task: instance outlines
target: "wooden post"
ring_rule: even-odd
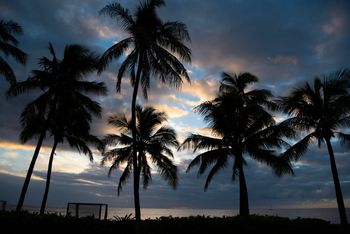
[[[104,218],[106,221],[108,214],[108,206],[109,205],[105,204],[105,213]]]
[[[101,220],[101,212],[102,206],[103,205],[99,204],[99,220]]]
[[[79,218],[79,205],[77,202],[76,207],[76,217]]]

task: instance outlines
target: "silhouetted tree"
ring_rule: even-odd
[[[155,164],[162,177],[175,189],[178,183],[177,168],[172,162],[173,155],[171,147],[178,147],[179,145],[176,139],[176,132],[171,128],[162,125],[167,119],[165,113],[156,111],[154,108],[148,107],[143,109],[139,106],[136,107],[137,123],[136,148],[133,147],[132,130],[132,125],[131,120],[123,116],[114,115],[109,118],[108,123],[113,126],[119,129],[120,135],[113,134],[107,135],[104,139],[106,150],[103,154],[102,166],[107,162],[112,162],[108,175],[109,177],[113,169],[117,169],[125,166],[124,170],[119,180],[118,187],[118,197],[124,185],[132,172],[136,170],[136,175],[138,179],[142,176],[143,187],[147,188],[151,181],[151,166],[148,164],[151,162]],[[137,148],[137,156],[138,164],[135,170],[133,160],[133,150]]]
[[[129,73],[131,82],[133,89],[131,110],[132,118],[131,122],[133,127],[132,135],[134,140],[134,145],[136,145],[136,102],[139,84],[142,86],[144,97],[147,98],[147,91],[150,85],[150,77],[154,76],[164,83],[169,83],[177,88],[181,86],[183,79],[190,80],[186,69],[180,61],[190,62],[190,58],[191,54],[190,49],[183,44],[184,41],[189,41],[190,39],[186,26],[180,22],[163,22],[157,15],[156,8],[165,5],[164,0],[149,0],[140,3],[132,16],[128,9],[124,8],[118,3],[111,3],[106,6],[99,12],[114,18],[122,24],[122,28],[130,35],[126,38],[115,44],[106,51],[101,58],[99,71],[102,72],[113,59],[117,59],[129,49],[130,53],[127,54],[118,71],[116,89],[118,93],[120,91],[121,81],[126,72]],[[134,192],[135,214],[137,222],[141,219],[141,215],[138,189],[139,185],[138,177],[134,169]],[[136,149],[134,149],[133,167],[137,168],[139,163],[137,160]]]
[[[63,111],[57,107],[65,103],[69,103],[69,99],[80,103],[79,108],[93,115],[99,116],[101,112],[101,108],[99,104],[88,97],[86,94],[104,95],[108,92],[103,82],[85,81],[86,76],[97,70],[98,57],[85,48],[79,45],[69,45],[65,47],[63,60],[58,60],[50,43],[49,48],[52,57],[52,61],[46,57],[42,57],[39,61],[42,70],[33,70],[31,76],[25,81],[18,83],[8,91],[8,96],[14,96],[37,89],[41,89],[44,93],[40,95],[37,99],[28,104],[22,113],[21,118],[21,123],[23,128],[27,126],[32,120],[34,121],[32,127],[26,128],[21,134],[21,141],[25,142],[32,137],[34,132],[40,131],[40,133],[33,135],[38,136],[38,142],[29,167],[27,174],[16,209],[17,211],[21,210],[36,160],[38,156],[42,143],[53,119],[57,115],[57,111]],[[34,127],[38,124],[40,128]]]
[[[266,111],[266,107],[275,107],[274,103],[268,100],[272,95],[269,90],[257,89],[247,90],[247,86],[252,83],[257,82],[258,78],[248,73],[230,75],[223,72],[219,95],[214,100],[205,102],[196,107],[195,110],[202,115],[212,131],[214,137],[195,134],[190,135],[181,146],[182,149],[193,149],[193,152],[202,151],[192,160],[187,169],[188,172],[195,166],[199,165],[198,175],[203,174],[210,165],[214,164],[209,173],[205,183],[205,190],[207,189],[214,175],[227,166],[230,159],[233,159],[232,176],[233,181],[238,175],[240,190],[240,215],[245,216],[249,215],[248,192],[243,167],[246,163],[244,156],[249,156],[253,159],[266,164],[274,169],[275,174],[279,176],[285,173],[293,173],[289,162],[286,158],[278,157],[275,149],[289,146],[283,139],[284,135],[292,137],[295,135],[291,129],[285,126],[276,125],[272,115]]]
[[[319,147],[325,142],[326,143],[330,159],[331,167],[335,188],[341,224],[347,225],[347,218],[336,165],[333,148],[331,142],[332,138],[339,138],[342,144],[350,145],[350,134],[342,133],[341,130],[350,126],[350,96],[349,92],[350,84],[350,70],[341,70],[323,77],[322,81],[320,78],[315,78],[312,85],[308,82],[296,88],[287,96],[279,99],[280,109],[292,117],[284,121],[284,124],[288,125],[305,135],[302,139],[285,152],[286,156],[294,160],[298,160],[307,150],[310,144],[315,140],[317,140]]]
[[[22,28],[16,22],[9,20],[11,21],[0,20],[0,51],[6,56],[10,56],[14,58],[18,62],[23,65],[26,63],[27,55],[16,46],[18,46],[18,42],[14,35],[18,35],[22,34]],[[16,78],[14,73],[12,69],[2,56],[0,56],[0,74],[4,76],[7,81],[13,86],[16,82]]]
[[[98,148],[102,148],[102,144],[99,139],[95,136],[90,134],[90,124],[92,119],[92,115],[83,108],[81,108],[80,99],[75,100],[69,97],[64,101],[60,100],[60,105],[55,112],[55,116],[50,120],[49,126],[49,130],[53,136],[54,140],[53,146],[50,155],[48,166],[47,176],[45,190],[40,210],[40,214],[44,214],[49,190],[52,168],[53,161],[57,145],[61,143],[67,142],[72,148],[76,148],[79,152],[84,154],[88,156],[91,162],[93,159],[93,154],[88,145],[88,144],[92,144]]]

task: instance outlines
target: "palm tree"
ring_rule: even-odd
[[[101,108],[99,104],[88,97],[86,94],[104,95],[108,92],[103,82],[85,81],[86,75],[96,71],[98,58],[86,48],[79,45],[67,45],[64,51],[64,56],[62,60],[58,60],[50,43],[49,48],[52,57],[52,61],[46,57],[42,57],[39,61],[42,70],[33,70],[31,76],[25,81],[18,83],[8,91],[8,96],[14,96],[31,91],[31,90],[40,89],[44,91],[37,99],[28,104],[22,113],[21,118],[22,127],[26,129],[21,134],[21,141],[25,142],[33,136],[38,136],[38,142],[31,162],[26,177],[17,206],[16,210],[20,211],[22,207],[34,166],[47,131],[50,127],[50,125],[58,111],[64,109],[59,106],[73,101],[79,103],[79,109],[86,113],[90,113],[95,116],[100,116]],[[28,128],[24,127],[34,118],[36,124],[41,124],[39,128],[35,129],[35,124]],[[39,130],[40,134],[35,134]]]
[[[309,146],[314,140],[318,141],[319,148],[324,141],[326,143],[330,159],[331,167],[335,188],[337,201],[341,223],[346,226],[347,222],[347,218],[336,165],[332,143],[332,139],[337,137],[342,143],[350,145],[350,134],[342,133],[341,129],[350,127],[350,95],[349,91],[350,85],[350,70],[341,70],[323,77],[323,81],[319,78],[315,78],[313,84],[306,82],[301,86],[295,89],[287,96],[279,99],[280,109],[292,117],[286,120],[284,124],[288,125],[305,135],[301,140],[284,153],[288,157],[297,160],[306,152]]]
[[[0,20],[0,51],[6,56],[10,56],[14,58],[18,63],[25,65],[27,57],[26,53],[17,48],[18,42],[14,35],[18,34],[22,34],[22,28],[16,22],[9,20],[11,21]],[[10,65],[6,62],[2,56],[0,56],[0,74],[4,76],[7,81],[12,85],[16,84],[16,78],[14,73]]]
[[[81,154],[81,152],[88,156],[91,162],[93,160],[93,156],[92,152],[87,144],[88,143],[95,145],[98,148],[102,148],[102,144],[98,138],[90,134],[90,125],[92,118],[91,114],[82,108],[80,108],[80,100],[74,100],[70,99],[67,99],[68,103],[61,102],[59,109],[55,113],[55,115],[50,122],[49,129],[54,138],[54,143],[51,152],[49,160],[46,183],[45,190],[40,210],[40,214],[44,214],[49,190],[52,168],[53,161],[57,145],[66,141],[72,148],[76,148]]]
[[[118,196],[127,180],[132,172],[136,172],[136,179],[139,180],[141,175],[144,189],[148,187],[152,179],[150,162],[155,164],[162,177],[175,189],[178,183],[177,168],[172,162],[170,158],[173,158],[171,147],[179,147],[175,131],[171,128],[162,125],[167,119],[165,113],[157,111],[151,107],[142,108],[139,106],[136,107],[137,121],[137,126],[136,147],[133,146],[132,129],[132,122],[124,116],[113,115],[109,118],[108,123],[122,131],[119,135],[112,134],[105,136],[104,141],[106,147],[101,164],[103,165],[107,162],[112,162],[108,175],[109,177],[114,169],[125,167],[118,184]],[[137,160],[139,162],[136,168],[134,166],[133,150],[136,148]]]
[[[190,40],[186,25],[180,22],[163,22],[157,15],[156,8],[166,5],[164,0],[149,0],[139,4],[133,15],[131,15],[128,9],[124,8],[118,3],[112,3],[105,6],[100,12],[117,20],[121,23],[123,28],[130,36],[120,41],[105,51],[101,58],[99,71],[102,72],[113,59],[118,59],[129,49],[130,51],[120,66],[117,77],[116,91],[120,91],[122,79],[126,72],[129,72],[133,90],[131,110],[132,117],[131,119],[132,127],[133,145],[136,146],[136,102],[140,81],[144,96],[147,100],[147,91],[150,85],[150,79],[151,75],[157,78],[164,83],[169,83],[177,88],[183,83],[183,79],[190,80],[186,69],[180,61],[191,62],[191,50],[182,42]],[[139,221],[141,216],[138,190],[139,184],[137,177],[136,171],[134,171],[134,194],[135,212],[136,220]],[[133,158],[134,168],[138,167],[137,156],[135,147]]]
[[[187,169],[188,172],[195,166],[199,165],[198,175],[203,174],[210,165],[214,164],[209,173],[205,183],[205,190],[207,189],[214,175],[224,168],[228,166],[229,160],[233,158],[232,177],[233,181],[238,174],[240,189],[240,215],[245,216],[249,216],[248,192],[243,167],[246,163],[244,156],[248,155],[253,159],[266,164],[274,169],[275,174],[279,176],[285,173],[292,173],[291,167],[288,161],[278,156],[274,149],[282,147],[288,147],[288,145],[283,139],[284,135],[294,136],[294,133],[289,127],[276,125],[272,115],[266,111],[264,106],[274,107],[274,105],[269,99],[272,95],[268,90],[260,89],[247,90],[248,85],[258,81],[257,77],[247,73],[236,75],[230,75],[223,72],[219,95],[214,100],[205,102],[196,107],[195,111],[199,112],[212,130],[213,137],[196,134],[191,134],[183,143],[180,148],[185,149],[193,149],[193,152],[202,151],[192,160]]]

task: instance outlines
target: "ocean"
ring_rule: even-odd
[[[253,214],[286,217],[293,219],[299,218],[315,218],[322,219],[328,221],[332,223],[340,223],[339,218],[338,210],[335,208],[306,208],[302,209],[298,208],[299,209],[251,209],[249,213]],[[182,217],[195,216],[199,215],[202,216],[220,217],[227,216],[234,216],[238,214],[238,210],[212,209],[165,209],[143,208],[141,211],[142,219],[155,219],[164,216]],[[130,214],[134,214],[134,208],[120,208],[108,207],[108,219],[112,219],[116,217],[123,217]],[[48,213],[54,213],[64,215],[66,214],[66,207],[48,207],[47,210]],[[40,208],[38,207],[27,207],[23,208],[31,212],[39,212]],[[347,208],[347,215],[350,219],[350,208]],[[15,207],[9,206],[10,209]]]

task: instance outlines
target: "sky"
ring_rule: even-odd
[[[318,0],[273,1],[267,0],[226,0],[212,1],[190,0],[170,0],[158,11],[162,20],[181,21],[187,25],[191,37],[192,63],[187,65],[192,83],[184,83],[181,89],[177,90],[152,80],[148,101],[139,96],[138,103],[155,107],[168,115],[168,125],[175,128],[181,141],[190,133],[211,134],[201,116],[193,112],[193,108],[202,102],[212,99],[218,90],[220,76],[223,71],[230,73],[250,72],[261,79],[253,88],[268,88],[277,96],[286,95],[296,85],[350,66],[350,2],[339,0],[334,1]],[[18,81],[25,80],[32,69],[37,69],[38,57],[49,56],[48,43],[52,43],[59,58],[67,44],[82,44],[101,55],[106,49],[127,36],[116,21],[97,13],[111,1],[93,0],[1,0],[0,7],[3,18],[17,21],[23,28],[24,35],[18,37],[19,47],[29,55],[27,66],[17,65],[11,58],[7,59],[15,71]],[[245,170],[251,208],[289,208],[336,207],[335,195],[328,154],[324,144],[319,149],[315,143],[294,167],[295,176],[287,175],[277,178],[271,169],[248,158]],[[48,202],[48,206],[65,206],[67,202],[92,202],[107,203],[113,207],[133,207],[132,178],[118,197],[116,184],[122,172],[116,170],[107,178],[108,167],[100,166],[101,154],[94,149],[95,162],[64,145],[59,145],[55,158]],[[205,175],[199,177],[196,170],[186,173],[187,164],[197,155],[189,151],[175,152],[174,162],[178,166],[180,182],[177,190],[172,190],[160,177],[155,170],[152,174],[152,183],[147,190],[141,190],[141,208],[198,208],[237,209],[239,205],[238,183],[231,181],[230,166],[215,176],[208,190],[204,192]],[[25,105],[41,93],[35,92],[10,99],[4,96],[10,85],[0,78],[0,200],[7,200],[9,204],[16,204],[36,144],[35,139],[23,145],[18,140],[20,131],[19,116]],[[132,88],[127,78],[123,80],[121,93],[115,92],[116,76],[120,61],[115,61],[99,76],[93,74],[88,79],[106,82],[109,92],[107,97],[93,97],[103,105],[103,115],[101,119],[94,119],[93,133],[101,137],[108,133],[117,133],[115,129],[108,126],[106,120],[112,113],[130,113],[130,108]],[[44,189],[48,159],[52,143],[51,139],[46,139],[38,159],[24,205],[40,205]],[[350,206],[350,151],[334,141],[334,149],[346,207]],[[125,8],[134,9],[140,1],[119,1]]]

